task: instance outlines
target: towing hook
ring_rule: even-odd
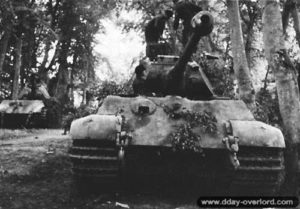
[[[238,141],[239,143],[239,138],[235,136],[230,135],[223,138],[222,141],[225,145],[226,149],[228,150],[230,154],[229,153],[230,160],[234,167],[235,168],[239,167],[240,165],[240,163],[237,157],[237,153],[239,150]]]
[[[233,153],[237,153],[239,150],[238,141],[239,143],[239,138],[235,136],[226,136],[228,137],[224,137],[222,140],[222,141],[225,145],[228,150]]]
[[[121,167],[123,167],[125,164],[125,147],[128,146],[129,143],[132,138],[132,134],[131,132],[127,133],[126,131],[122,131],[117,133],[117,147],[119,148],[118,151],[118,159],[120,162]]]

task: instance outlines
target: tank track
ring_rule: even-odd
[[[74,140],[72,146],[69,151],[69,155],[73,164],[72,170],[76,179],[76,183],[90,185],[94,184],[111,187],[113,185],[118,182],[119,176],[119,167],[118,152],[116,142],[107,140],[89,140],[86,139],[82,140]]]
[[[233,178],[231,182],[230,189],[234,195],[274,195],[279,191],[280,187],[283,182],[285,174],[284,159],[283,151],[282,149],[262,147],[240,147],[240,151],[238,153],[238,158],[240,165],[233,173]]]
[[[240,147],[240,151],[238,153],[238,158],[240,165],[236,170],[231,167],[227,167],[229,172],[223,172],[223,179],[230,184],[226,186],[225,194],[228,195],[228,191],[232,194],[237,196],[254,195],[273,195],[278,192],[285,176],[283,150],[281,149],[264,147]],[[101,188],[107,188],[116,189],[118,184],[122,185],[121,176],[121,170],[120,162],[118,158],[118,147],[116,146],[116,142],[107,140],[91,140],[85,139],[83,140],[74,140],[73,145],[70,149],[69,153],[73,166],[72,170],[76,179],[76,183],[82,188],[81,184],[86,186],[101,184]]]

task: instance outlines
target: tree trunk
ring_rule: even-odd
[[[58,80],[56,88],[55,96],[61,104],[61,105],[66,104],[69,102],[68,93],[68,80],[69,75],[68,68],[69,66],[67,60],[70,44],[70,40],[63,42],[61,48],[61,53],[59,59],[59,64],[60,64],[57,76],[58,76]]]
[[[245,52],[244,44],[243,40],[241,24],[240,23],[241,21],[239,11],[239,0],[227,0],[228,11],[229,23],[231,31],[230,33],[233,57],[233,62],[235,75],[237,79],[239,91],[239,96],[247,105],[253,112],[256,108],[255,103],[255,94],[251,79],[251,77]]]
[[[20,38],[17,38],[15,49],[15,54],[14,73],[13,88],[12,95],[12,99],[16,99],[18,98],[19,84],[20,70],[21,66],[22,50],[22,37],[18,37]]]
[[[292,13],[292,17],[294,22],[294,29],[296,33],[296,38],[299,46],[300,48],[300,23],[299,19],[298,10],[296,5],[296,1],[295,0],[293,1],[294,3],[293,8],[291,12]]]
[[[70,100],[70,102],[73,106],[74,104],[74,85],[73,81],[74,75],[74,69],[71,69],[69,73],[70,73],[70,84],[68,89],[68,93]]]
[[[68,103],[69,100],[68,95],[68,88],[67,90],[68,82],[68,71],[67,66],[64,65],[64,66],[61,65],[58,72],[58,82],[57,84],[55,96],[61,104],[65,104]]]
[[[70,80],[69,91],[69,96],[71,104],[74,105],[74,100],[75,102],[74,95],[74,71],[76,67],[78,55],[76,54],[74,54],[73,58],[73,62],[72,67],[70,71],[70,77],[69,75]]]
[[[11,34],[11,27],[8,27],[8,28],[5,32],[0,42],[0,88],[2,83],[1,80],[1,75],[3,71],[3,66],[4,62],[7,49],[8,44]]]
[[[294,3],[290,0],[287,0],[284,4],[283,6],[282,17],[283,33],[286,33],[286,29],[287,29],[289,23],[289,19],[290,17],[291,11],[293,7],[292,3]]]
[[[81,105],[86,105],[87,103],[87,96],[86,98],[87,93],[86,88],[83,88],[82,100]]]
[[[39,66],[39,70],[38,73],[41,79],[42,80],[46,83],[48,83],[49,78],[48,78],[46,66],[47,60],[48,62],[50,48],[51,46],[51,42],[48,37],[48,40],[46,41],[45,48],[45,52],[43,60],[40,67]]]
[[[246,35],[245,42],[245,50],[248,64],[251,71],[251,66],[253,66],[253,63],[251,55],[252,48],[252,44],[254,40],[254,27],[257,21],[258,15],[258,11],[259,9],[257,5],[249,1],[245,1],[247,2],[244,2],[246,7],[247,7],[248,13],[249,18],[248,18],[241,16],[244,22],[246,27],[245,28],[244,35]]]
[[[279,103],[280,111],[283,121],[286,136],[285,141],[287,146],[286,153],[286,169],[287,173],[285,187],[284,185],[285,194],[291,195],[295,195],[297,187],[297,181],[296,177],[297,173],[298,165],[297,166],[298,158],[297,145],[299,144],[300,128],[299,126],[300,122],[300,114],[299,91],[294,70],[295,69],[292,65],[288,57],[284,44],[283,28],[279,2],[275,0],[264,0],[262,3],[264,8],[263,11],[263,36],[265,53],[270,67],[274,73]]]
[[[89,85],[89,80],[90,82],[89,75],[89,66],[90,68],[89,63],[88,57],[85,53],[83,56],[84,62],[84,70],[85,68],[84,75],[85,75],[83,89],[82,88],[83,93],[82,104],[85,105],[88,103],[87,96],[87,88]]]

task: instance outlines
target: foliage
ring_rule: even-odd
[[[79,106],[79,107],[75,109],[75,116],[73,117],[77,118],[81,118],[92,114],[96,114],[97,110],[97,108],[95,107],[93,107],[89,105],[83,105]]]
[[[164,111],[167,113],[169,117],[176,120],[181,119],[185,121],[178,126],[175,132],[171,133],[170,138],[172,145],[175,150],[187,150],[197,152],[202,152],[200,141],[201,141],[201,136],[196,134],[193,130],[199,127],[201,132],[206,133],[213,134],[217,132],[217,127],[216,125],[217,121],[214,115],[210,112],[204,111],[205,112],[182,111],[174,111],[164,106]]]
[[[278,101],[278,97],[275,89],[272,93],[270,90],[262,88],[256,95],[257,109],[255,113],[254,112],[254,116],[257,120],[262,121],[269,124],[277,126],[282,127],[282,119],[280,115],[279,105]]]
[[[102,100],[106,97],[110,95],[129,95],[133,94],[133,91],[130,84],[130,81],[127,82],[122,84],[119,84],[115,82],[106,81],[102,81],[100,85],[95,83],[89,86],[87,99],[88,101],[93,98],[95,98],[101,103],[97,106],[101,105]],[[72,105],[68,104],[64,105],[63,110],[64,117],[63,118],[63,124],[66,125],[70,125],[71,121],[77,118],[81,118],[87,116],[91,114],[96,114],[98,107],[96,107],[87,103],[88,104],[83,104],[76,108]]]
[[[9,97],[10,93],[9,89],[8,91],[9,87],[6,85],[5,87],[3,84],[1,89],[0,87],[0,101],[3,99],[5,99]]]
[[[142,21],[134,26],[136,30],[144,29],[145,24],[153,17],[158,14],[161,14],[164,10],[168,9],[172,9],[173,4],[172,0],[157,0],[153,1],[141,0],[135,0],[131,1],[121,2],[119,9],[131,10],[134,9],[138,11],[142,11],[144,15]],[[131,29],[127,26],[129,25],[124,24],[124,29],[126,30]]]
[[[200,136],[193,133],[192,128],[189,123],[185,124],[183,124],[178,127],[176,131],[170,135],[172,145],[175,150],[182,150],[198,152],[202,152],[201,143],[200,145],[201,138]]]
[[[67,85],[72,86],[72,80],[77,79],[84,83],[88,82],[94,78],[94,67],[95,59],[93,52],[94,35],[101,28],[99,19],[107,15],[116,5],[116,1],[90,0],[69,1],[57,0],[36,1],[32,0],[18,1],[20,0],[2,0],[0,6],[1,15],[0,20],[0,25],[6,27],[0,27],[0,46],[4,44],[4,35],[12,31],[12,35],[10,36],[7,50],[0,50],[0,55],[6,53],[5,61],[3,64],[3,72],[0,70],[0,76],[3,82],[2,87],[10,94],[13,77],[14,51],[16,39],[21,38],[23,42],[22,52],[21,79],[21,87],[29,82],[30,73],[38,72],[44,82],[48,83],[50,74],[52,75],[56,74],[56,83],[51,85],[50,92],[54,92],[53,96],[57,98],[61,101],[65,101],[63,97],[67,97]],[[2,63],[0,63],[0,69],[2,68]],[[71,82],[70,79],[70,71],[71,73]]]
[[[170,111],[166,109],[168,108],[164,108],[165,112],[167,112],[169,117],[176,120],[181,119],[182,119],[189,123],[192,128],[196,127],[200,127],[201,131],[205,133],[215,133],[217,130],[216,123],[217,121],[215,117],[212,113],[207,111],[200,112],[188,111],[190,110],[182,111],[178,111],[180,112],[174,111]]]
[[[233,73],[233,69],[230,68],[231,65],[225,65],[226,58],[224,57],[220,57],[219,59],[215,60],[211,60],[207,59],[205,55],[202,53],[198,53],[195,58],[197,59],[201,66],[203,70],[209,79],[212,84],[214,91],[216,95],[233,98],[234,96],[234,92]]]
[[[95,85],[90,89],[90,93],[100,101],[109,95],[132,95],[133,93],[132,86],[130,81],[121,84],[115,83],[117,82],[104,81],[99,85]]]

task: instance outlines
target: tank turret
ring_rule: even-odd
[[[185,47],[181,56],[169,56],[158,55],[156,60],[152,62],[142,62],[136,69],[136,78],[133,84],[134,93],[138,94],[153,95],[153,94],[162,96],[169,95],[176,95],[183,96],[194,99],[211,99],[214,95],[211,86],[203,71],[197,63],[191,61],[192,54],[196,51],[198,42],[202,37],[211,33],[213,26],[213,17],[207,12],[203,11],[194,16],[191,22],[194,30],[186,46]]]

